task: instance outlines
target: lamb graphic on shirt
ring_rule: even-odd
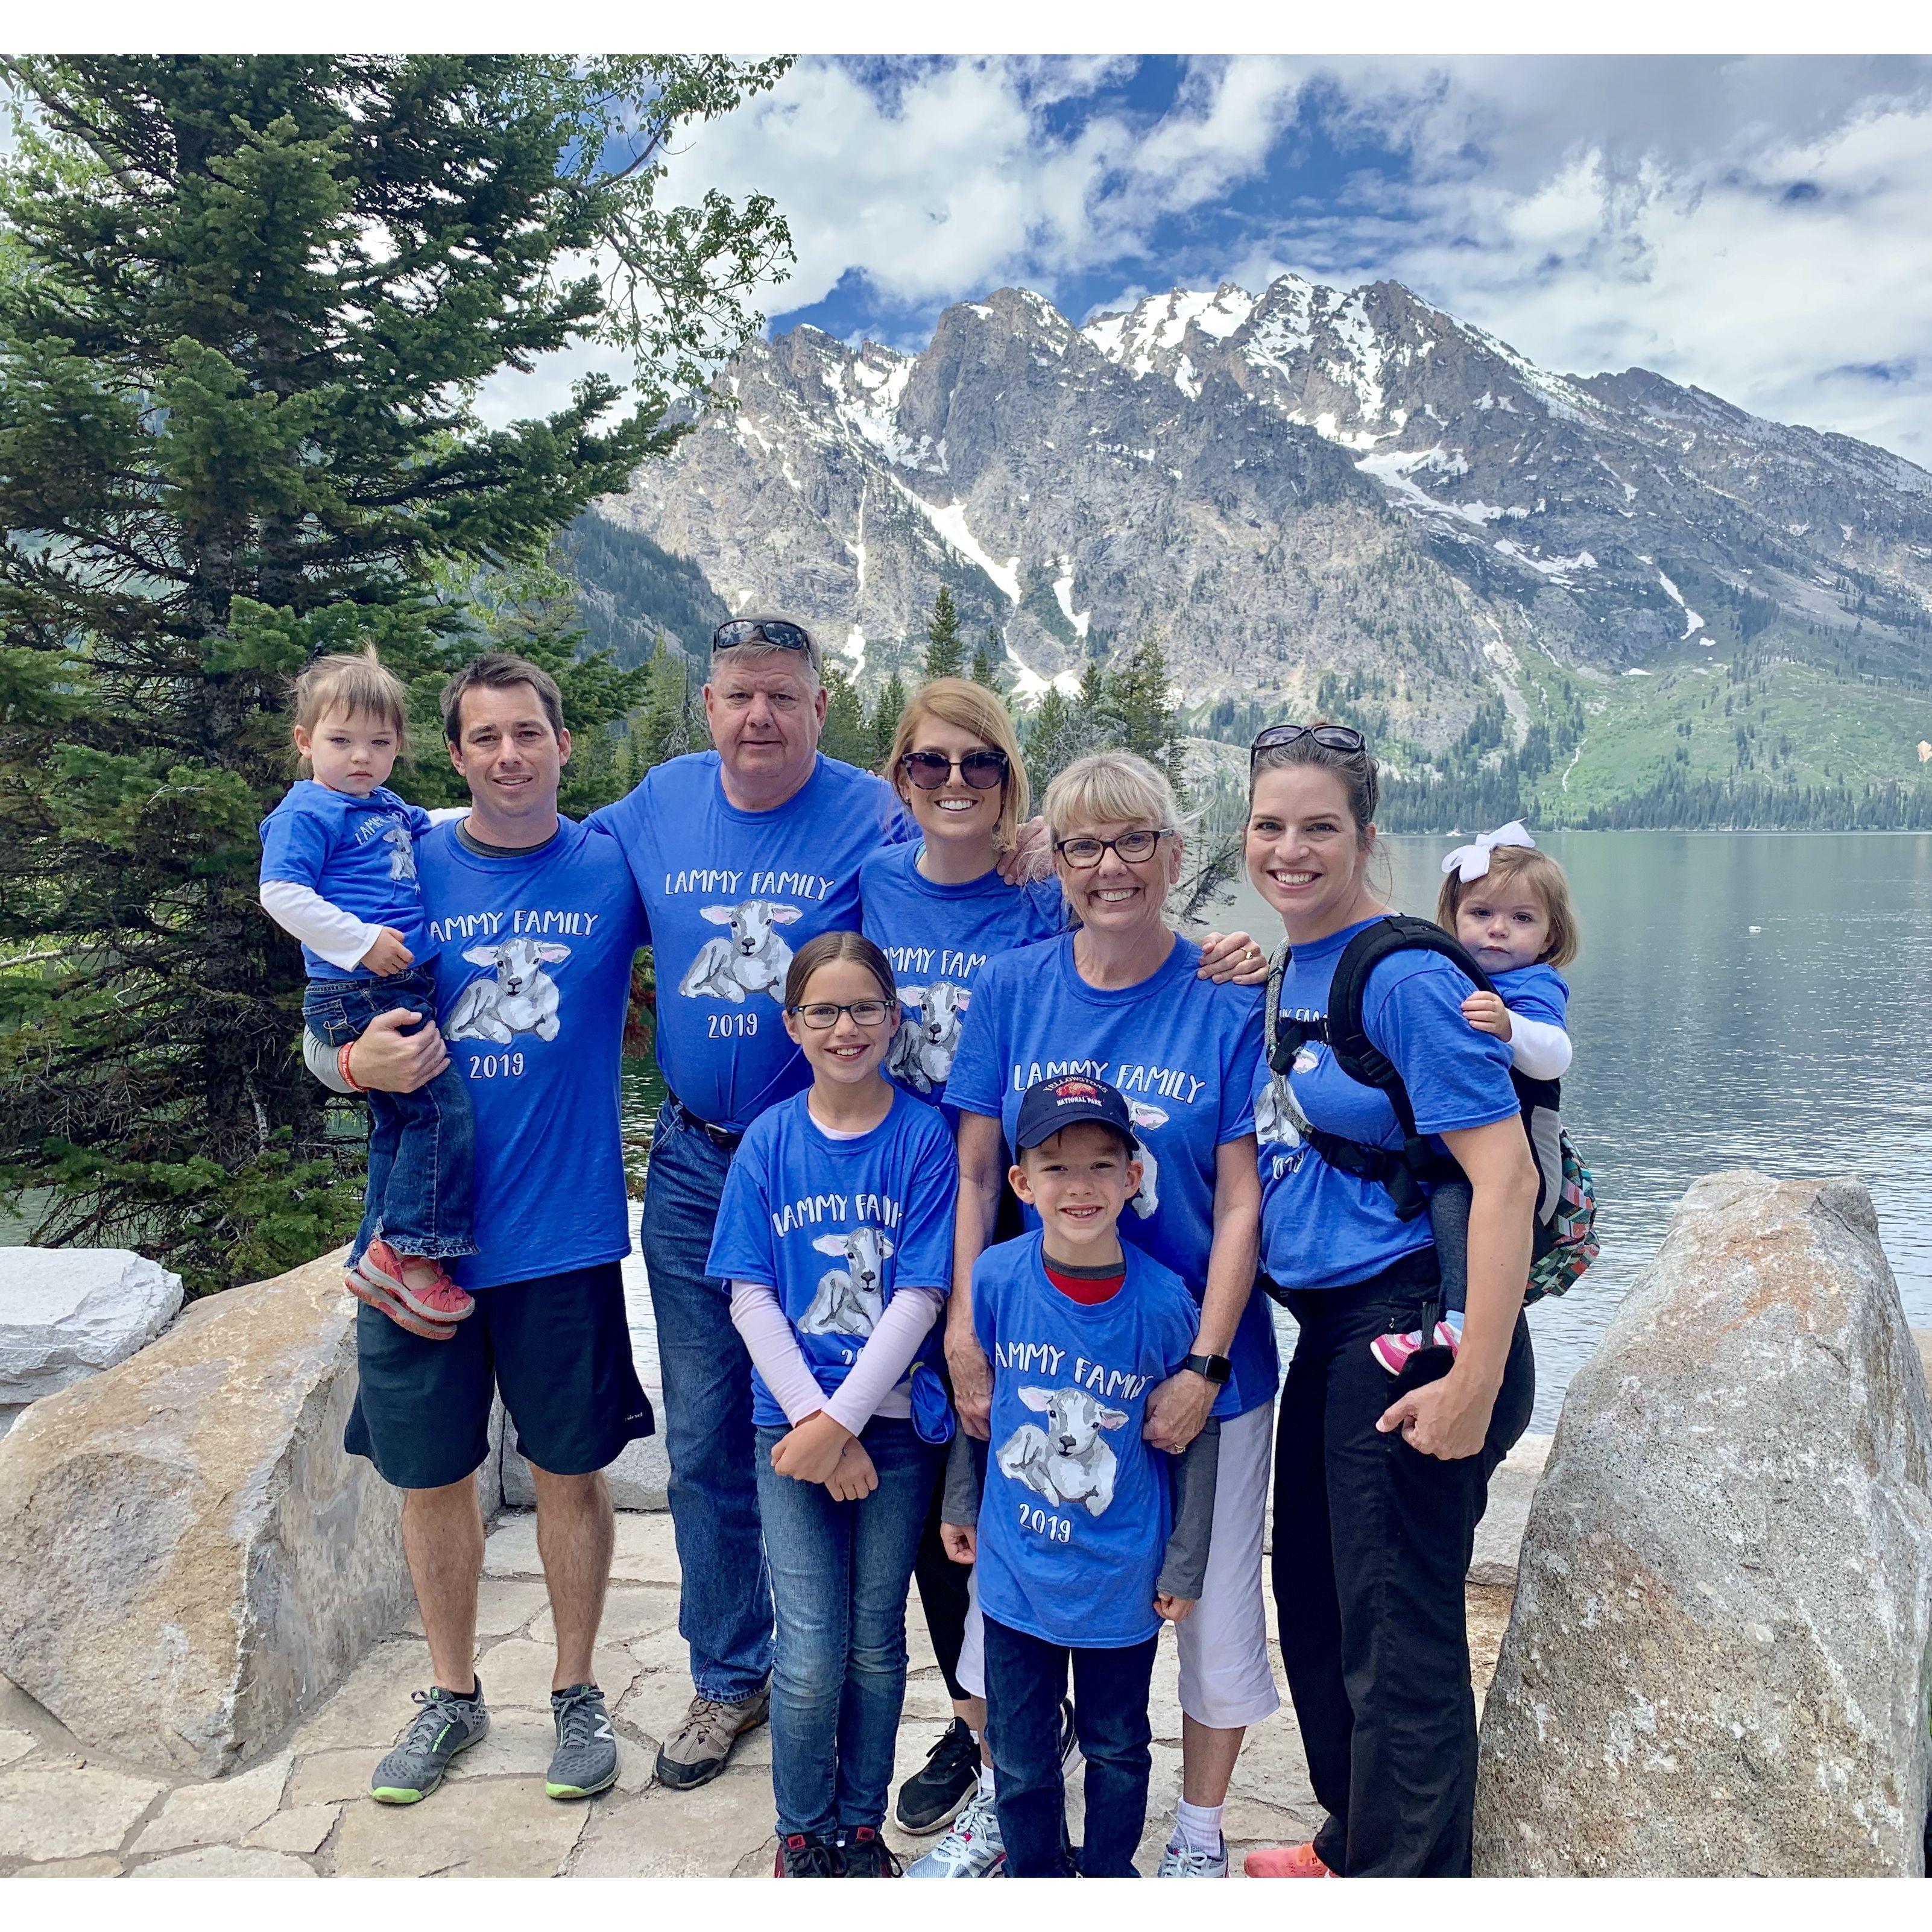
[[[406,821],[394,817],[380,837],[389,847],[389,878],[392,882],[416,880],[418,876],[413,855],[413,837]]]
[[[1169,1116],[1161,1108],[1138,1100],[1129,1102],[1129,1114],[1134,1126],[1143,1173],[1141,1186],[1130,1204],[1136,1214],[1143,1219],[1150,1217],[1158,1210],[1158,1162],[1145,1137],[1145,1130],[1166,1125]]]
[[[706,922],[730,927],[729,938],[720,937],[706,941],[679,982],[679,992],[685,997],[718,998],[742,1004],[748,994],[764,992],[782,1004],[784,985],[793,952],[776,928],[797,922],[803,915],[799,906],[763,899],[751,899],[733,906],[716,904],[701,908],[700,916]]]
[[[485,942],[466,948],[461,956],[468,962],[488,970],[489,976],[472,981],[461,991],[443,1028],[448,1041],[482,1040],[506,1045],[518,1034],[532,1033],[548,1042],[559,1034],[559,988],[544,968],[560,965],[571,956],[570,946],[518,936],[500,943]]]
[[[1118,1466],[1116,1455],[1102,1432],[1122,1429],[1130,1419],[1126,1412],[1106,1407],[1084,1389],[1023,1387],[1017,1392],[1022,1405],[1045,1416],[1045,1425],[1021,1424],[994,1454],[1000,1473],[1039,1494],[1052,1507],[1079,1503],[1094,1517],[1103,1514],[1113,1500]]]
[[[943,1090],[950,1076],[970,995],[969,989],[950,982],[938,981],[925,987],[899,987],[903,1015],[888,1054],[887,1073],[922,1096]],[[906,1002],[918,1007],[917,1013],[903,1010]]]
[[[1300,1145],[1307,1124],[1284,1076],[1274,1074],[1256,1098],[1255,1108],[1256,1130],[1258,1142],[1292,1148]]]
[[[870,1336],[884,1312],[886,1298],[883,1280],[883,1262],[895,1252],[892,1241],[878,1228],[863,1225],[842,1234],[826,1234],[817,1237],[812,1245],[818,1252],[842,1258],[846,1265],[824,1274],[804,1316],[796,1324],[799,1333]]]

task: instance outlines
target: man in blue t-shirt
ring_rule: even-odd
[[[860,929],[858,873],[866,856],[913,830],[892,790],[878,778],[818,753],[827,702],[815,644],[802,626],[777,618],[746,618],[718,627],[703,700],[713,748],[655,766],[628,797],[594,815],[624,852],[648,915],[657,988],[655,1051],[669,1092],[653,1131],[640,1226],[663,1374],[671,1510],[682,1580],[680,1629],[689,1645],[695,1698],[684,1725],[660,1748],[657,1777],[674,1789],[691,1789],[721,1773],[734,1740],[766,1715],[773,1615],[756,1499],[751,1361],[730,1317],[730,1284],[706,1274],[706,1258],[732,1155],[746,1129],[766,1110],[809,1084],[806,1066],[781,1022],[786,972],[796,949],[822,932]]]
[[[652,1418],[632,1363],[620,1264],[630,1247],[620,1132],[619,1059],[633,956],[647,934],[628,866],[608,834],[557,814],[557,784],[571,749],[556,684],[540,668],[506,653],[490,653],[456,674],[442,694],[446,736],[473,800],[466,821],[439,824],[416,844],[434,976],[437,1024],[403,1010],[379,1015],[346,1049],[340,1070],[356,1088],[410,1092],[451,1066],[463,1078],[475,1114],[475,1253],[456,1264],[476,1311],[440,1339],[406,1330],[367,1304],[358,1310],[358,1390],[344,1442],[404,1492],[404,1544],[427,1635],[434,1679],[418,1716],[371,1777],[378,1800],[412,1804],[437,1787],[452,1758],[483,1738],[489,1720],[473,1662],[483,1538],[472,1474],[485,1458],[493,1394],[500,1390],[531,1470],[558,1650],[551,1700],[558,1742],[545,1784],[552,1798],[583,1797],[615,1782],[616,1744],[590,1662],[611,1562],[615,1530],[604,1469],[629,1440],[652,1432]],[[369,1148],[372,1184],[391,1151],[379,1132]],[[337,1058],[310,1048],[310,1066],[333,1084]]]

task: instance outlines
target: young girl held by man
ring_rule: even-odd
[[[940,1112],[889,1083],[880,1068],[900,1018],[892,970],[878,947],[858,933],[820,934],[793,956],[784,989],[784,1022],[811,1070],[811,1088],[763,1113],[747,1132],[730,1167],[707,1268],[732,1284],[731,1316],[752,1359],[759,1505],[777,1618],[771,1712],[779,1876],[898,1876],[900,1868],[879,1834],[885,1815],[907,1672],[904,1611],[911,1573],[952,1414],[936,1370],[939,1318],[950,1283],[957,1169],[952,1137]]]

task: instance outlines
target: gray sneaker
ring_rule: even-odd
[[[767,1720],[770,1694],[768,1686],[751,1697],[736,1702],[721,1702],[699,1695],[693,1697],[684,1724],[659,1748],[655,1772],[658,1781],[674,1790],[689,1790],[706,1784],[724,1771],[731,1749],[740,1737]]]
[[[370,1780],[371,1796],[379,1802],[401,1805],[417,1803],[438,1788],[453,1757],[480,1742],[487,1735],[490,1722],[479,1677],[470,1696],[458,1696],[440,1686],[412,1693],[413,1701],[423,1707],[394,1748],[379,1763]]]
[[[552,1798],[574,1798],[590,1796],[608,1789],[617,1780],[619,1766],[616,1744],[603,1695],[595,1683],[585,1683],[551,1693],[550,1704],[559,1742],[547,1773],[546,1792]]]

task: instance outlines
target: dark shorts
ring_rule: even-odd
[[[629,1441],[654,1433],[653,1414],[633,1366],[620,1263],[612,1262],[476,1291],[475,1310],[447,1342],[415,1336],[365,1304],[357,1310],[358,1390],[344,1439],[347,1452],[368,1458],[386,1480],[399,1489],[433,1489],[460,1481],[482,1465],[487,1454],[493,1392],[500,1388],[524,1456],[539,1468],[557,1474],[584,1474],[607,1467]]]

